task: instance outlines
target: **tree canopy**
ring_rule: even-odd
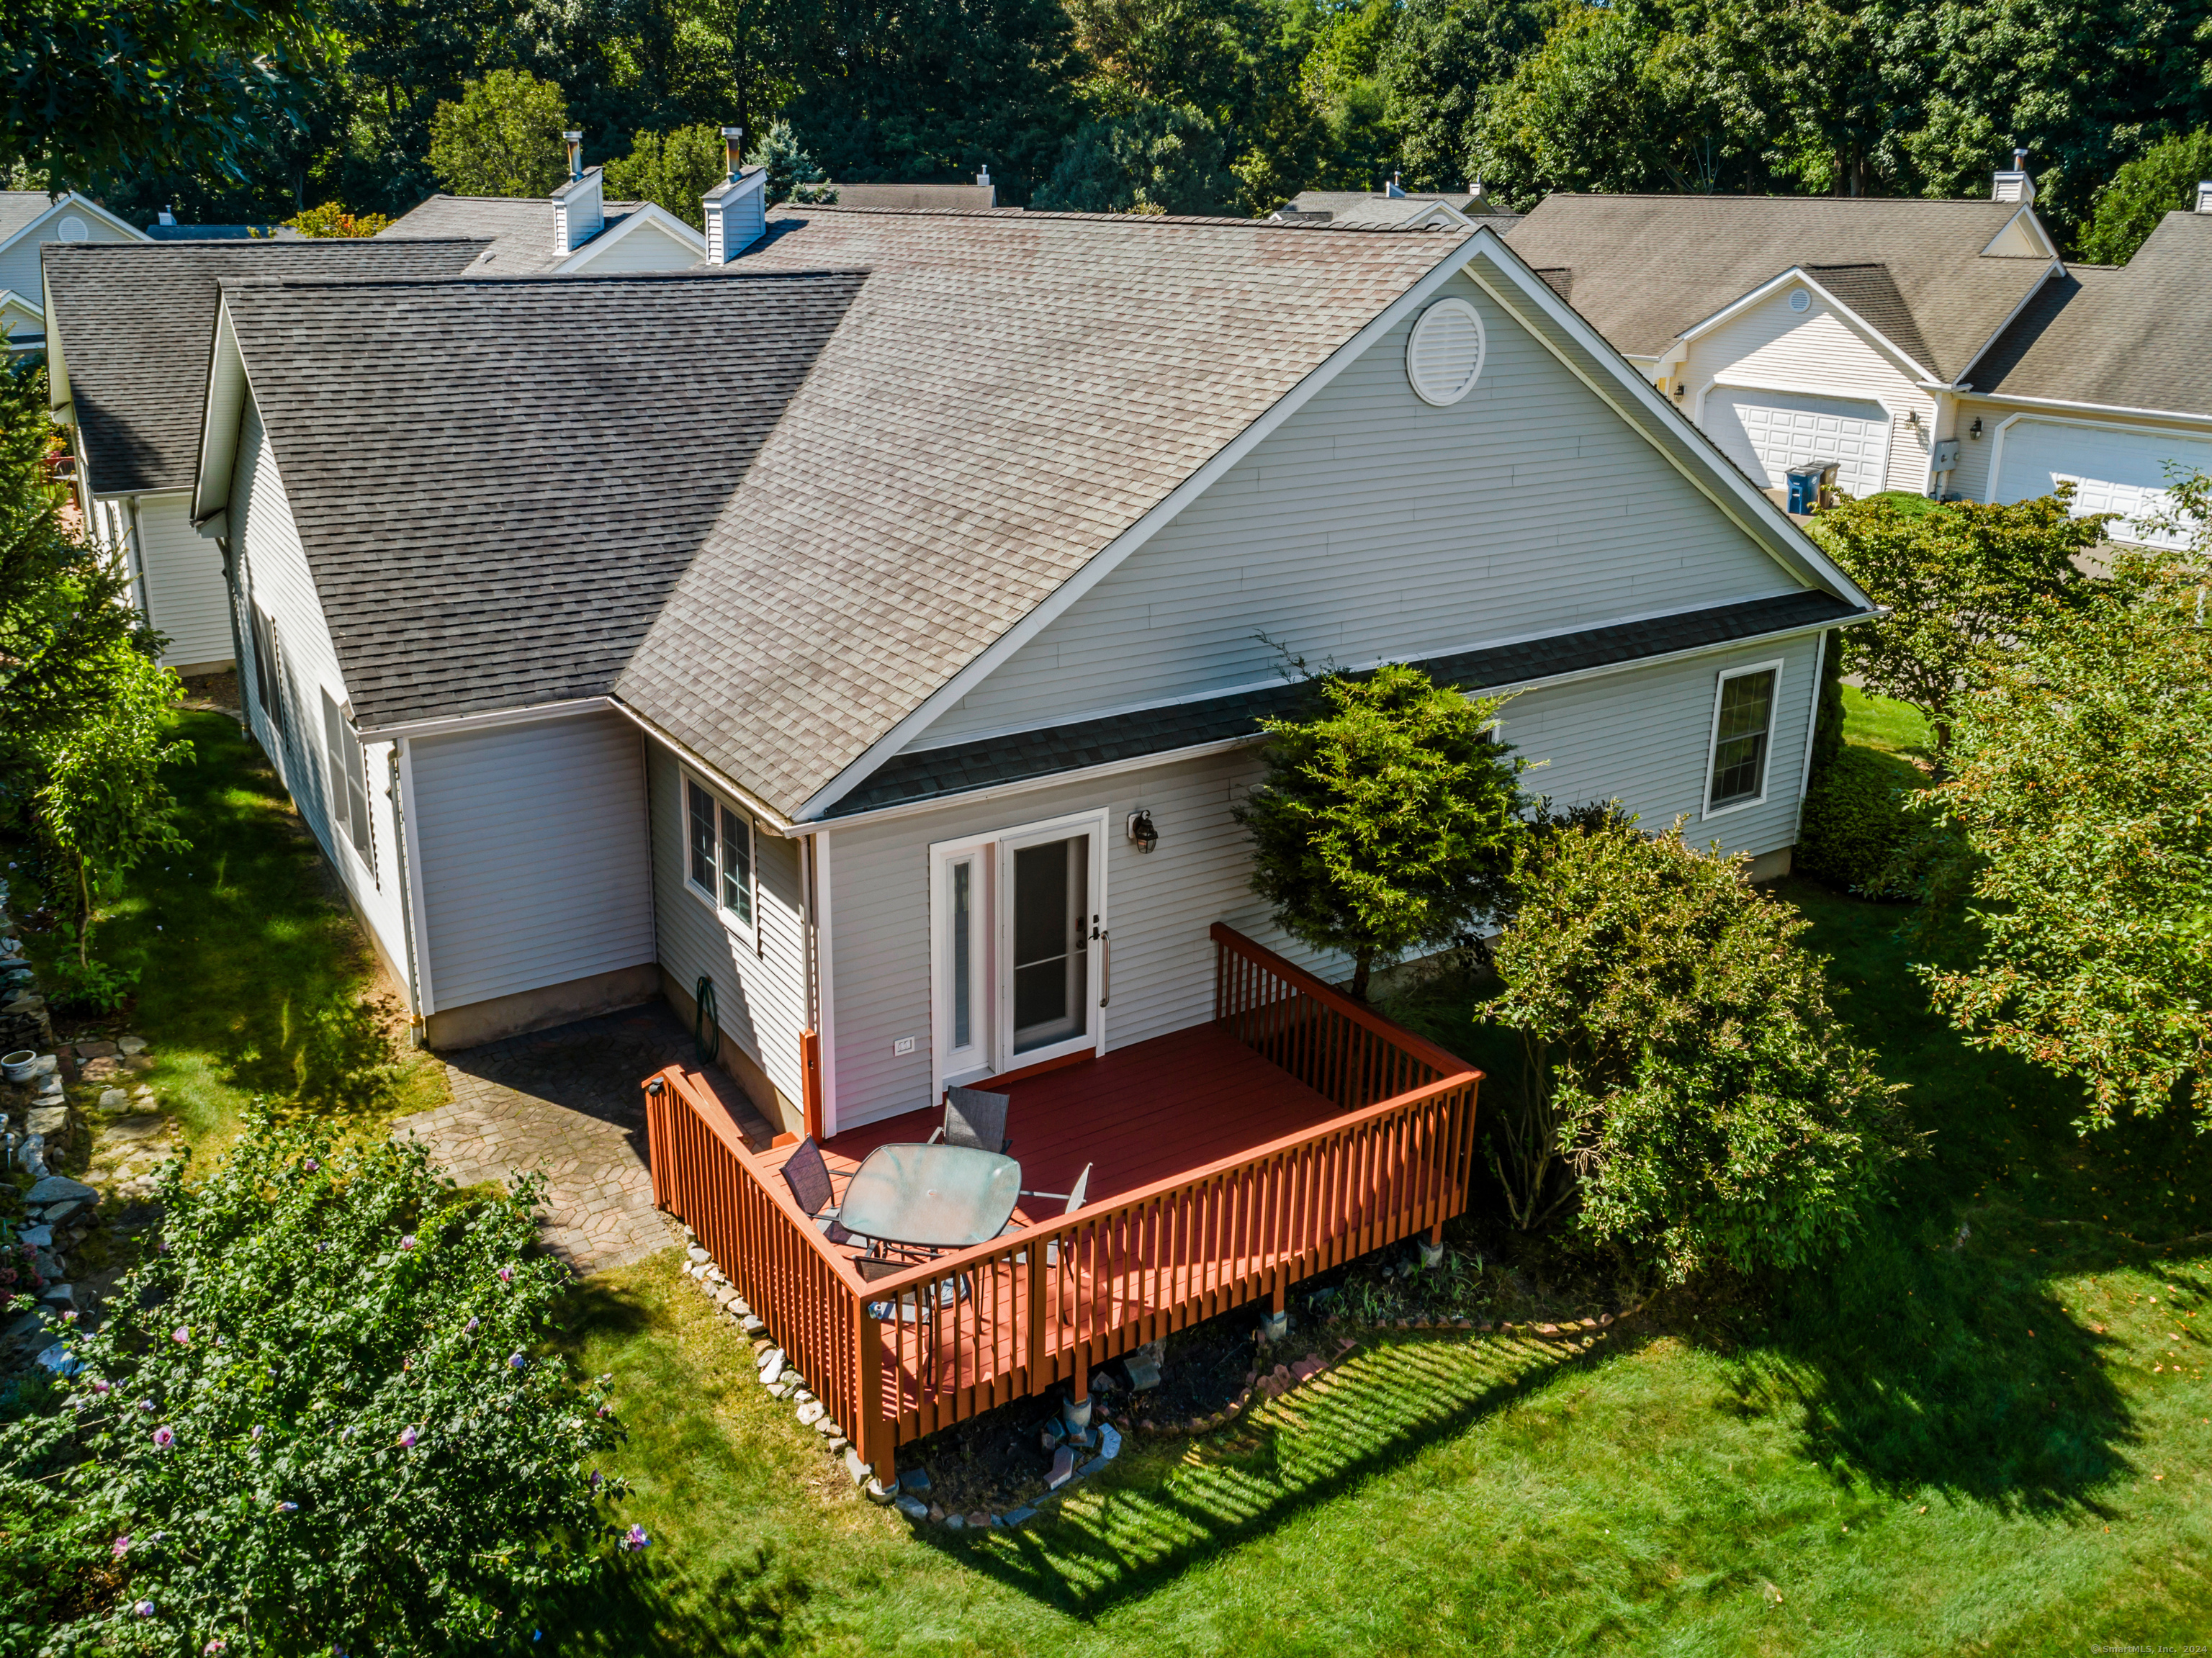
[[[2087,263],[2125,264],[2166,213],[2194,209],[2198,182],[2212,177],[2212,131],[2203,131],[2166,138],[2123,166],[2097,194],[2090,222],[2081,239],[2081,258]]]
[[[544,197],[559,186],[568,175],[563,135],[568,115],[560,88],[518,70],[498,70],[466,86],[458,101],[440,103],[430,122],[429,163],[447,186],[456,194],[495,197]]]

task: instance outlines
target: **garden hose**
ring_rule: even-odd
[[[695,1042],[699,1060],[702,1066],[714,1060],[718,1057],[720,1035],[714,983],[710,976],[702,974],[698,979],[696,989]]]

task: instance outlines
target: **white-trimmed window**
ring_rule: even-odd
[[[750,814],[729,804],[688,774],[684,775],[686,828],[686,884],[694,896],[716,910],[726,926],[754,937],[757,902],[755,878],[755,824]]]
[[[1766,796],[1780,673],[1784,664],[1779,659],[1723,673],[1717,684],[1705,815],[1709,816],[1762,803]]]
[[[282,734],[284,725],[276,631],[274,619],[257,604],[251,606],[251,623],[254,659],[257,701],[273,727]]]
[[[334,828],[347,834],[374,881],[376,878],[374,844],[367,783],[365,754],[354,726],[325,689],[321,695],[328,786],[329,815]]]

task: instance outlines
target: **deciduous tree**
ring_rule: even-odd
[[[2166,213],[2194,209],[2198,182],[2212,176],[2212,131],[2203,131],[2167,138],[2119,167],[2109,182],[2097,191],[2090,219],[2080,239],[2080,258],[2088,264],[2126,264]]]
[[[458,102],[441,102],[431,119],[429,156],[432,167],[452,191],[463,195],[503,197],[545,197],[560,185],[568,173],[563,133],[568,117],[561,88],[519,70],[501,69],[467,85]]]

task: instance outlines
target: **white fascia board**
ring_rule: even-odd
[[[1082,783],[1251,746],[1267,741],[1267,732],[1255,732],[934,798],[826,820],[799,823],[793,826],[792,835],[827,836],[827,833],[1066,785]],[[1822,634],[1888,614],[1885,609],[1863,614],[1806,624],[1560,674],[1483,688],[1467,695],[1487,698],[1508,696],[1749,647],[1807,634]]]
[[[11,289],[0,290],[0,312],[13,307],[19,307],[40,322],[43,327],[46,313],[41,304]]]
[[[1678,338],[1683,346],[1769,298],[1790,283],[1801,283],[1812,290],[1853,325],[1921,380],[1932,378],[1933,373],[1814,278],[1807,274],[1802,266],[1793,266],[1708,318],[1686,329]]]
[[[25,225],[0,241],[0,255],[27,237],[35,237],[38,231],[66,211],[73,210],[94,216],[136,242],[150,242],[152,239],[138,228],[94,202],[72,191],[67,193]]]
[[[225,297],[219,303],[204,410],[198,469],[192,496],[191,514],[195,520],[204,519],[228,504],[237,453],[240,428],[246,398],[251,394],[250,377],[238,344]]]
[[[1862,610],[1875,609],[1874,602],[1732,461],[1580,314],[1565,303],[1504,240],[1493,237],[1483,251],[1497,271],[1573,339],[1607,380],[1595,380],[1540,331],[1530,331],[1533,337],[1646,440],[1662,458],[1797,580],[1821,586]],[[1662,427],[1671,423],[1692,441],[1690,447],[1705,463],[1694,471],[1630,413],[1636,409]],[[1492,282],[1470,269],[1469,276],[1501,303],[1511,307]]]
[[[2118,405],[2106,405],[2069,399],[2039,398],[2004,392],[1976,392],[1963,386],[1950,388],[1955,395],[1975,402],[2021,406],[2032,410],[2079,411],[2086,415],[2123,415],[2149,420],[2192,425],[2212,425],[2212,415]]]
[[[446,716],[395,722],[385,726],[359,727],[357,733],[362,741],[382,741],[438,736],[505,726],[549,720],[603,709],[609,706],[610,698],[598,696],[464,715]]]
[[[556,267],[556,271],[566,274],[585,270],[604,250],[617,245],[648,225],[667,234],[703,260],[707,250],[704,235],[656,204],[648,203],[628,216],[612,230],[593,237]]]
[[[1408,314],[1468,265],[1486,240],[1497,244],[1496,234],[1484,226],[1439,256],[1431,268],[1231,440],[900,721],[791,814],[794,824],[814,820],[970,691],[979,682],[1103,580]]]
[[[1963,392],[1970,390],[1970,377],[1981,358],[1988,353],[2003,336],[2029,303],[2053,277],[2064,273],[2063,262],[2054,256],[2039,279],[2030,285],[1997,326],[1970,357],[1950,389]]]

